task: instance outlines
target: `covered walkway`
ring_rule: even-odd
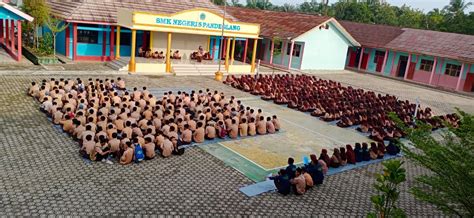
[[[4,2],[0,2],[0,44],[13,59],[19,62],[22,60],[22,22],[26,20],[27,21],[31,22],[34,18],[13,7]]]

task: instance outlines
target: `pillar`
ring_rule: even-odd
[[[230,46],[231,38],[228,38],[226,44],[226,50],[225,65],[225,69],[228,70],[229,68],[229,62]]]
[[[364,53],[364,49],[365,50],[363,46],[361,49],[361,51],[359,57],[358,70],[360,70],[361,66]]]
[[[70,26],[67,26],[66,30],[65,28],[65,56],[69,58],[70,54]]]
[[[234,36],[232,44],[231,59],[231,64],[232,66],[234,61],[235,49],[236,39]]]
[[[207,51],[210,52],[211,48],[211,42],[210,44],[211,36],[208,36],[207,45]]]
[[[132,29],[131,38],[131,52],[129,66],[129,72],[131,73],[135,73],[136,71],[135,52],[136,54],[136,30],[134,29]]]
[[[167,37],[167,43],[166,60],[166,72],[171,73],[171,45],[172,35],[169,31]]]
[[[461,68],[459,77],[457,81],[456,87],[456,91],[460,91],[460,86],[464,71],[464,68],[465,64],[463,63],[461,63]]]
[[[292,60],[293,54],[292,56],[294,47],[294,41],[291,41],[290,53],[289,56],[288,69],[291,69]]]
[[[107,39],[107,31],[106,33],[105,28],[102,32],[102,57],[101,56],[102,61],[104,61],[106,57],[106,49],[107,45],[106,47]]]
[[[112,61],[114,57],[115,37],[115,26],[111,26],[110,39],[110,49],[109,47],[110,51],[109,56]]]
[[[408,59],[407,65],[405,70],[404,79],[405,80],[407,80],[408,74],[409,69],[411,64],[412,55],[410,52]]]
[[[243,63],[246,63],[247,52],[248,46],[248,41],[250,40],[246,39],[245,44],[243,58]]]
[[[149,48],[151,51],[152,53],[153,51],[153,31],[150,31],[150,35]]]
[[[117,26],[116,39],[117,37],[116,44],[116,49],[115,58],[116,60],[120,59],[120,35],[121,27],[119,26]]]
[[[258,38],[255,38],[254,41],[253,49],[252,53],[251,66],[251,73],[255,73],[255,65],[256,55],[258,40]]]
[[[8,47],[9,49],[10,43],[9,45],[10,35],[9,21],[7,18],[5,21],[5,38],[4,43],[7,49]]]
[[[281,60],[280,64],[283,65],[284,65],[284,57],[286,53],[287,45],[288,44],[287,41],[283,41],[282,43],[281,56]]]
[[[222,51],[221,59],[223,58],[226,53],[227,41],[225,37],[223,37],[222,42],[221,44],[223,45],[221,49]]]
[[[384,73],[385,68],[386,64],[389,54],[389,50],[387,49],[386,48],[384,58],[381,71],[382,76]]]
[[[439,58],[435,57],[434,58],[433,67],[430,75],[429,82],[428,84],[431,85],[434,75],[436,71],[437,65],[437,59]]]
[[[17,57],[17,61],[21,61],[22,55],[22,31],[21,20],[18,20],[17,23],[18,27],[17,28],[17,42],[18,48]]]
[[[0,43],[2,43],[4,38],[4,20],[2,19],[0,19]]]
[[[11,50],[12,53],[15,53],[15,39],[14,32],[15,26],[13,18],[11,21],[10,34]]]
[[[271,44],[270,59],[270,64],[274,63],[273,62],[274,48],[274,40],[272,37]]]
[[[73,60],[77,60],[77,23],[73,23]]]

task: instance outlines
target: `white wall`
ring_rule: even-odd
[[[189,59],[191,53],[197,51],[199,46],[201,46],[205,49],[207,49],[208,36],[202,35],[198,35],[184,34],[172,33],[172,42],[171,49],[173,52],[178,49],[183,59]],[[153,32],[153,51],[162,51],[166,54],[167,40],[167,33],[159,32]]]
[[[322,29],[316,28],[296,38],[295,41],[301,41],[305,43],[301,69],[306,70],[343,70],[345,66],[347,50],[350,43],[336,28],[332,23],[329,23],[329,29]]]

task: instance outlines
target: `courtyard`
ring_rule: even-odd
[[[284,196],[272,192],[249,198],[238,189],[255,182],[199,146],[188,148],[183,156],[174,156],[167,159],[157,158],[143,163],[125,166],[86,162],[79,156],[77,143],[68,136],[57,131],[38,109],[39,105],[24,93],[30,82],[53,77],[77,78],[116,78],[118,73],[111,71],[70,71],[65,72],[30,71],[8,71],[0,72],[0,143],[0,176],[0,214],[9,215],[35,216],[53,214],[60,215],[125,216],[155,214],[182,215],[279,215],[364,216],[373,208],[369,198],[374,194],[375,173],[380,173],[383,166],[379,163],[329,176],[325,180],[324,184],[310,191],[304,196]],[[270,142],[279,142],[281,148],[286,146],[291,155],[302,155],[293,149],[303,141],[313,141],[317,152],[320,145],[328,148],[332,145],[363,139],[356,133],[339,133],[342,129],[327,127],[318,130],[317,120],[308,120],[303,113],[283,109],[259,99],[254,96],[214,81],[212,77],[185,77],[138,75],[119,75],[127,81],[127,88],[147,86],[162,90],[182,88],[218,90],[241,99],[246,104],[282,115],[284,131],[276,135],[251,138],[221,143],[228,147],[241,143],[262,146]],[[366,75],[360,75],[347,71],[329,74],[313,72],[319,77],[382,93],[389,93],[411,101],[418,98],[422,106],[432,108],[437,115],[454,112],[454,107],[473,113],[474,98],[434,90],[393,80]],[[399,205],[410,216],[439,216],[443,214],[432,206],[415,199],[407,190],[414,185],[414,178],[429,172],[402,157],[405,162],[404,166],[407,170],[407,182],[403,183]],[[266,168],[280,167],[283,156],[268,164],[264,160],[254,159]]]

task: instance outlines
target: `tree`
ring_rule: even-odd
[[[308,2],[307,1],[303,3],[298,6],[298,11],[306,13],[320,13],[321,11],[321,7],[317,0],[310,0],[312,1]]]
[[[468,9],[468,8],[474,4],[472,2],[466,3],[465,4],[464,0],[451,0],[449,5],[445,6],[445,10],[449,11],[448,12],[448,14],[452,14],[457,15],[464,14],[464,11]]]
[[[374,186],[377,191],[382,194],[372,196],[371,200],[375,208],[376,212],[370,213],[369,212],[368,217],[374,218],[379,217],[383,218],[394,217],[405,217],[405,213],[401,209],[396,207],[396,203],[399,197],[399,185],[406,180],[405,169],[401,167],[403,162],[399,160],[392,160],[381,163],[384,167],[383,174],[377,174],[376,184]]]
[[[32,16],[34,19],[32,23],[33,25],[33,30],[34,40],[33,44],[37,49],[38,45],[38,30],[40,26],[44,25],[49,16],[49,8],[47,5],[45,0],[24,0],[23,3],[23,11],[28,14]]]
[[[53,37],[53,52],[54,58],[56,55],[56,38],[57,34],[63,31],[67,28],[69,24],[67,24],[53,17],[49,17],[47,21],[46,20],[46,24],[50,30]]]
[[[268,0],[247,0],[247,4],[246,7],[251,8],[259,9],[264,10],[272,10],[273,8],[273,4]]]
[[[404,27],[417,28],[419,29],[423,27],[422,22],[424,19],[424,15],[421,11],[413,9],[408,6],[404,5],[398,9],[398,20],[399,26]]]
[[[440,10],[437,8],[436,8],[427,13],[427,14],[425,17],[425,24],[426,24],[425,28],[428,29],[442,31],[446,31],[446,29],[444,25],[445,21],[445,12],[444,10]]]
[[[417,128],[407,128],[396,115],[390,113],[390,116],[397,124],[401,128],[408,134],[408,138],[416,149],[412,150],[402,145],[402,150],[408,158],[433,172],[427,175],[420,176],[416,178],[418,185],[411,189],[411,193],[418,199],[433,204],[448,215],[453,215],[461,217],[474,217],[474,116],[458,110],[460,117],[459,128],[454,128],[447,124],[448,129],[443,132],[442,136],[442,140],[436,140],[431,134],[431,126],[420,122],[416,123]]]
[[[388,4],[377,4],[372,6],[374,9],[374,18],[373,22],[378,24],[382,24],[395,26],[398,25],[398,18],[396,12],[395,7],[391,6]]]
[[[231,0],[231,5],[235,7],[243,7],[245,6],[238,1],[240,0]]]
[[[225,0],[212,0],[212,2],[216,5],[225,5],[223,4],[227,1]]]

